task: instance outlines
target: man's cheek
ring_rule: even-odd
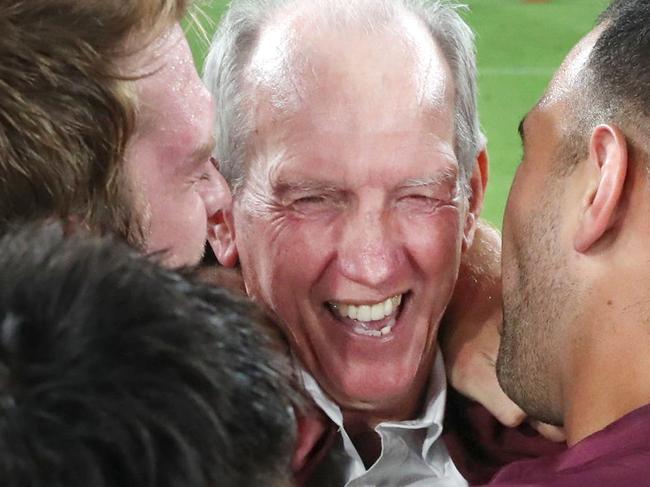
[[[413,218],[403,221],[401,227],[401,232],[405,239],[406,245],[418,260],[433,261],[444,261],[459,251],[461,243],[461,228],[458,211],[450,208],[424,218]]]
[[[190,245],[204,245],[207,237],[208,219],[205,205],[201,196],[197,193],[193,191],[189,191],[177,196],[176,201],[170,201],[162,218],[168,222],[175,222],[174,230],[179,232],[177,238],[185,241]]]
[[[274,235],[274,239],[284,252],[291,254],[294,258],[306,261],[302,263],[308,264],[312,260],[318,260],[319,256],[324,256],[336,241],[335,234],[336,231],[333,222],[320,219],[286,219],[282,227],[277,229]]]

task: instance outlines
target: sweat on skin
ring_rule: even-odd
[[[139,107],[136,131],[127,149],[125,164],[133,189],[144,233],[145,249],[149,253],[162,252],[165,263],[171,267],[198,264],[203,254],[210,221],[225,202],[225,195],[215,182],[217,171],[211,157],[214,144],[210,126],[214,111],[214,104],[211,96],[198,76],[187,41],[180,25],[175,25],[154,42],[136,55],[126,70],[130,75],[139,77],[134,83]]]

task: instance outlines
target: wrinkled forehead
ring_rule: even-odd
[[[306,8],[281,15],[264,28],[253,53],[247,74],[259,103],[270,103],[271,107],[285,114],[302,108],[308,103],[313,110],[319,102],[363,105],[364,101],[375,103],[378,94],[387,108],[410,110],[452,104],[454,92],[451,73],[443,54],[423,23],[409,12],[400,12],[388,19],[379,19],[376,23],[346,20],[337,23],[335,17],[324,18]]]

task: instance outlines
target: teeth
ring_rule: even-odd
[[[357,334],[367,336],[376,337],[387,336],[392,330],[395,324],[395,320],[394,318],[390,320],[389,324],[385,326],[380,330],[374,330],[366,327],[361,323],[360,323],[354,327],[354,332]]]
[[[358,307],[354,306],[352,306],[344,305],[346,309],[345,313],[342,312],[343,315],[348,317],[352,319],[357,319],[358,313]]]
[[[371,318],[372,321],[376,321],[381,319],[385,316],[384,311],[385,310],[384,303],[380,303],[381,304],[374,305],[370,308]],[[391,302],[388,299],[385,303]],[[390,307],[392,313],[392,304]]]
[[[337,303],[332,303],[331,306],[336,309],[341,316],[356,320],[362,322],[378,321],[392,315],[397,309],[401,303],[402,299],[402,295],[396,295],[382,302],[372,305],[362,305],[358,306],[349,304]]]
[[[382,336],[381,331],[376,330],[368,329],[360,325],[359,325],[354,328],[354,332],[357,334],[367,336],[379,337]]]
[[[374,306],[363,305],[358,307],[357,320],[362,322],[366,322],[371,321],[372,312],[372,308],[374,308]]]

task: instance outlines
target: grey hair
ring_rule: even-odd
[[[233,0],[214,37],[204,68],[204,82],[215,97],[216,107],[215,133],[217,140],[215,156],[219,162],[221,172],[235,194],[246,178],[246,164],[251,150],[249,142],[254,129],[254,120],[246,103],[249,99],[245,84],[245,73],[263,28],[281,11],[296,2],[310,2],[328,6],[318,10],[324,21],[356,22],[368,30],[374,29],[373,20],[384,25],[399,13],[411,13],[421,20],[442,51],[453,75],[455,90],[455,152],[459,164],[461,187],[468,196],[469,180],[473,171],[477,155],[486,141],[480,129],[477,104],[476,59],[473,32],[458,14],[458,10],[465,7],[438,0]]]

